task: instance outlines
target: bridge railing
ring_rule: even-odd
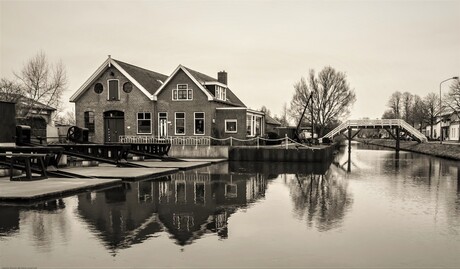
[[[409,124],[401,119],[381,119],[369,120],[363,119],[365,120],[348,120],[344,122],[335,128],[330,132],[322,137],[331,139],[345,130],[350,127],[358,128],[363,127],[361,128],[382,127],[380,128],[387,127],[393,127],[397,126],[402,128],[409,132],[415,137],[422,142],[426,142],[427,140],[426,136]]]

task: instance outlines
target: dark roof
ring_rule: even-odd
[[[226,104],[233,106],[243,107],[247,107],[246,106],[227,86],[226,95],[227,99],[226,101],[218,100],[214,100],[214,101]],[[206,82],[218,82],[218,80],[212,77],[207,75],[183,66],[197,81],[203,85]],[[204,87],[212,96],[214,94]]]
[[[281,123],[277,120],[266,114],[265,115],[265,122],[268,124],[277,125],[281,126]]]
[[[218,82],[218,80],[207,75],[196,71],[191,69],[184,66],[183,67],[193,76],[202,84],[205,82]]]
[[[4,93],[0,93],[0,100],[9,100],[7,101],[3,101],[1,102],[6,102],[15,103],[18,105],[22,105],[33,104],[33,109],[39,109],[51,111],[55,111],[56,109],[52,107],[42,103],[38,101],[34,101],[34,100],[25,96],[18,94],[12,94],[8,95]]]
[[[112,59],[117,63],[151,94],[155,93],[157,89],[161,87],[162,83],[164,83],[168,76],[155,72],[136,66],[117,60]]]

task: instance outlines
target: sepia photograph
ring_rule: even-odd
[[[0,0],[0,269],[85,268],[460,268],[460,0],[331,0],[236,0]]]

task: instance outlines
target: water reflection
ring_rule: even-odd
[[[341,224],[346,213],[352,205],[352,199],[347,191],[347,182],[345,178],[339,176],[333,169],[324,174],[311,174],[307,175],[297,174],[285,182],[290,189],[290,193],[294,206],[294,211],[298,218],[305,219],[308,227],[315,227],[320,231],[327,231],[331,229],[338,228]]]
[[[62,199],[56,199],[31,205],[0,206],[0,238],[12,236],[20,232],[20,227],[25,230],[24,232],[28,234],[30,242],[40,252],[49,252],[54,246],[55,240],[58,238],[68,242],[69,226],[69,219],[61,212],[67,207]],[[21,223],[27,223],[33,225],[21,225]]]
[[[216,234],[220,239],[226,239],[228,235],[227,219],[238,209],[246,207],[264,196],[266,188],[266,177],[259,173],[244,173],[229,171],[228,164],[214,166],[211,173],[208,168],[174,174],[160,181],[149,181],[133,183],[127,183],[120,187],[101,192],[93,192],[78,196],[78,213],[84,221],[89,224],[92,230],[109,250],[115,255],[117,250],[129,247],[134,244],[138,244],[160,232],[166,231],[178,245],[188,245],[208,233]]]

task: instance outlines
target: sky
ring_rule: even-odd
[[[224,70],[228,73],[228,85],[249,108],[258,109],[265,105],[273,114],[281,115],[284,104],[289,105],[294,93],[293,85],[313,69],[317,72],[328,65],[346,74],[349,85],[355,91],[357,100],[348,119],[379,118],[387,108],[387,101],[394,91],[408,92],[424,96],[431,92],[439,93],[439,83],[447,78],[460,75],[460,1],[224,1],[0,1],[0,73],[2,78],[13,78],[13,71],[19,72],[25,62],[42,50],[52,62],[62,61],[67,70],[68,86],[63,98],[69,110],[74,104],[67,101],[109,56],[169,76],[179,64],[217,78],[217,72]],[[449,90],[448,82],[441,85],[443,93]]]

